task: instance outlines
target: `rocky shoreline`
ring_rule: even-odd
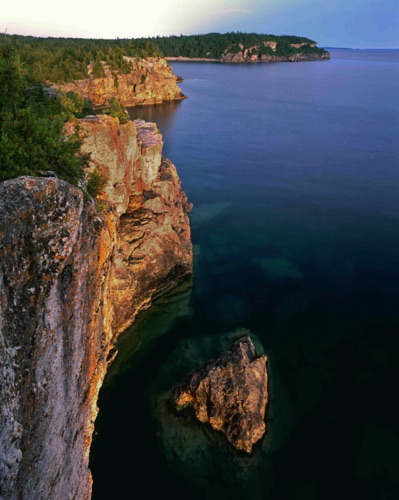
[[[0,370],[3,382],[0,387],[0,497],[9,500],[42,498],[90,500],[92,479],[88,465],[91,440],[97,411],[97,397],[108,367],[115,355],[115,343],[119,334],[133,322],[138,312],[149,307],[153,296],[168,289],[192,273],[192,249],[188,213],[191,207],[183,191],[174,165],[162,155],[163,142],[155,124],[137,121],[121,125],[117,119],[102,115],[80,121],[79,126],[83,141],[83,152],[91,153],[89,171],[96,170],[107,179],[98,202],[85,198],[81,190],[55,177],[21,177],[0,183]]]
[[[94,109],[103,109],[107,107],[111,98],[117,98],[122,105],[129,107],[156,104],[169,100],[180,100],[186,98],[176,83],[182,81],[180,77],[175,76],[172,69],[164,58],[155,57],[144,59],[124,57],[131,65],[132,69],[130,73],[124,74],[113,71],[103,62],[105,76],[100,78],[94,78],[92,74],[88,78],[60,85],[52,84],[53,88],[66,92],[72,91],[90,102]]]
[[[240,53],[238,54],[232,54],[228,53],[219,59],[205,58],[192,58],[180,56],[178,57],[165,57],[166,60],[172,62],[205,62],[228,63],[239,64],[237,63],[245,64],[281,62],[301,62],[322,60],[326,60],[330,59],[330,54],[303,54],[299,53],[288,56],[264,55],[255,58],[245,57]]]

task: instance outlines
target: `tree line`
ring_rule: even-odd
[[[113,70],[125,74],[131,72],[131,66],[123,56],[143,58],[150,57],[158,57],[162,55],[157,45],[148,40],[120,39],[109,40],[101,39],[57,38],[50,37],[44,38],[16,35],[3,35],[3,38],[10,38],[19,55],[19,59],[21,64],[27,72],[31,83],[49,82],[59,84],[70,82],[76,80],[88,78],[88,65],[93,64],[93,76],[100,77],[105,75],[101,61],[105,61]]]
[[[246,50],[258,45],[260,53],[271,54],[279,56],[288,56],[299,52],[312,53],[321,53],[325,50],[317,47],[311,47],[315,42],[309,38],[296,36],[233,32],[223,34],[217,33],[212,33],[201,35],[173,35],[165,37],[156,37],[135,39],[141,43],[149,42],[155,44],[165,56],[176,57],[180,56],[193,58],[195,57],[219,59],[226,50],[235,53],[241,52],[240,43]],[[275,52],[270,47],[264,46],[263,42],[277,42],[277,47]],[[308,44],[300,49],[291,46],[291,44],[300,44],[302,43]]]

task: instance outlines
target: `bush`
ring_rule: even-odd
[[[104,188],[106,184],[107,180],[105,176],[101,174],[96,170],[90,172],[87,176],[87,191],[92,197],[96,198],[101,192]]]
[[[92,72],[93,77],[96,78],[101,78],[105,76],[104,68],[101,62],[102,61],[96,60],[93,65]]]
[[[114,97],[110,99],[109,104],[109,108],[106,110],[106,114],[119,119],[120,123],[123,124],[127,122],[128,120],[127,114],[124,106],[119,102],[117,98]]]
[[[5,180],[23,175],[37,175],[43,170],[53,170],[62,179],[76,185],[83,174],[83,167],[87,161],[87,157],[80,154],[80,141],[76,133],[67,141],[64,134],[65,111],[60,100],[48,95],[42,85],[27,86],[27,76],[21,69],[16,48],[11,39],[3,37],[0,41],[0,182]]]

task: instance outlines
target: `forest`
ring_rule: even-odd
[[[45,83],[61,84],[89,77],[88,65],[93,64],[93,76],[97,78],[104,76],[103,61],[113,70],[124,74],[131,72],[131,66],[124,56],[141,58],[171,56],[197,57],[218,59],[227,50],[233,53],[240,51],[239,43],[245,48],[258,47],[259,54],[267,54],[286,57],[299,52],[307,54],[314,53],[325,53],[324,49],[312,46],[315,42],[306,37],[250,33],[232,32],[223,34],[211,33],[204,35],[176,36],[129,39],[113,39],[45,38],[17,35],[2,35],[4,39],[11,39],[18,54],[19,61],[26,72],[28,81],[33,84]],[[267,42],[277,42],[277,47],[275,51],[262,43]],[[309,44],[298,49],[290,45],[301,43]]]
[[[88,65],[94,62],[93,73],[95,77],[103,77],[103,68],[100,61],[105,61],[111,68],[124,74],[129,73],[132,68],[123,56],[144,58],[149,57],[158,57],[162,55],[157,45],[148,40],[120,39],[111,40],[101,39],[55,38],[41,38],[29,36],[13,35],[2,35],[4,39],[9,39],[14,46],[21,64],[27,73],[28,80],[32,83],[48,82],[61,84],[76,80],[88,78]]]
[[[233,32],[223,34],[211,33],[203,35],[175,36],[146,38],[136,39],[137,42],[144,43],[154,43],[165,56],[176,57],[180,56],[194,58],[208,58],[219,59],[223,53],[227,50],[231,52],[238,52],[240,43],[246,49],[258,46],[261,53],[268,53],[280,56],[288,56],[299,52],[312,53],[325,53],[324,49],[309,46],[316,43],[308,38],[296,36],[249,33]],[[268,47],[263,46],[263,42],[277,42],[277,47],[275,52]],[[302,43],[310,44],[299,49],[291,46],[291,44],[300,44]]]
[[[88,158],[80,153],[81,142],[78,136],[76,119],[93,113],[89,102],[85,102],[80,96],[72,92],[64,93],[54,93],[44,86],[42,81],[37,80],[30,71],[32,67],[24,63],[26,46],[21,50],[21,44],[12,37],[2,35],[0,39],[0,182],[23,175],[38,175],[42,172],[52,170],[59,177],[75,185],[80,185],[84,177],[83,167],[87,164]],[[119,118],[121,124],[127,120],[124,109],[117,100],[113,99],[108,110],[102,111]],[[99,178],[89,176],[86,188],[90,195],[95,195],[99,184]],[[76,133],[66,141],[64,127],[67,122],[74,122]]]

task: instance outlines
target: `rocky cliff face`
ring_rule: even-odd
[[[105,77],[101,78],[95,78],[91,76],[87,79],[75,81],[58,87],[65,92],[72,91],[89,100],[95,109],[100,109],[108,106],[109,101],[113,96],[126,106],[131,106],[160,103],[166,100],[177,100],[185,98],[176,83],[177,79],[168,63],[162,58],[149,58],[145,59],[127,58],[132,66],[131,74],[123,74],[112,72],[110,68],[104,65]]]
[[[306,43],[290,44],[292,54],[285,55],[278,55],[277,50],[279,43],[275,41],[264,41],[260,44],[247,48],[241,43],[226,48],[218,59],[196,57],[198,58],[179,56],[175,57],[169,56],[164,59],[169,61],[202,62],[243,63],[276,62],[295,62],[330,59],[330,52],[319,49],[316,43]],[[286,46],[284,52],[288,52]]]
[[[173,165],[162,157],[162,141],[154,125],[141,122],[120,124],[109,116],[81,122],[81,133],[85,136],[84,149],[91,152],[91,169],[99,169],[107,178],[99,209],[93,201],[85,201],[81,191],[59,179],[24,177],[0,183],[0,372],[2,383],[0,387],[0,497],[7,499],[88,499],[91,495],[91,479],[88,462],[93,425],[97,413],[96,400],[107,366],[114,355],[113,344],[118,334],[133,321],[138,311],[148,306],[154,293],[169,287],[192,270],[192,252],[187,212],[190,208]]]
[[[302,44],[290,44],[291,47],[297,51],[289,55],[278,55],[273,53],[277,51],[278,43],[276,42],[264,42],[262,47],[257,45],[246,49],[241,43],[235,51],[227,48],[221,56],[220,61],[228,63],[245,63],[268,62],[298,62],[316,60],[330,59],[330,53],[326,51],[322,51],[316,47],[316,44],[300,43]],[[266,47],[269,49],[269,53],[264,53],[263,48]]]

